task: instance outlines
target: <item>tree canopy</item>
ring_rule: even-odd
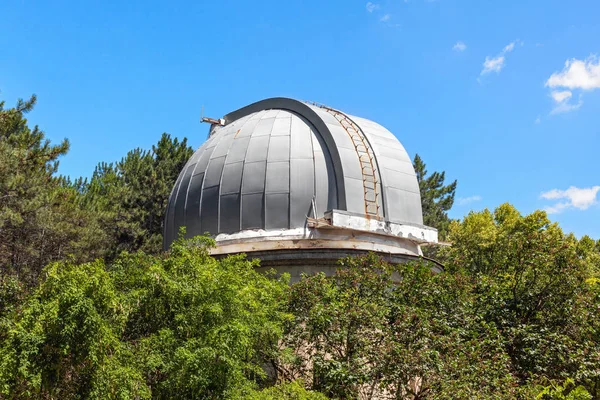
[[[47,266],[40,287],[24,298],[11,282],[3,281],[1,298],[18,304],[2,309],[0,340],[0,389],[4,396],[58,398],[222,398],[373,399],[384,398],[417,399],[531,399],[592,399],[600,397],[600,325],[596,317],[600,304],[599,254],[595,242],[586,237],[578,240],[548,221],[544,211],[522,216],[511,205],[502,205],[494,211],[474,212],[450,226],[449,237],[454,244],[440,253],[447,267],[442,273],[433,273],[430,266],[419,261],[390,266],[374,255],[344,258],[334,276],[311,275],[290,286],[284,277],[277,279],[256,272],[257,261],[247,261],[242,254],[218,260],[208,255],[211,239],[201,237],[177,241],[167,254],[123,253],[108,265],[100,260],[86,263],[56,262]]]

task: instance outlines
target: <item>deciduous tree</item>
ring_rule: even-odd
[[[448,235],[452,245],[441,252],[448,271],[455,273],[465,273],[477,281],[477,312],[489,323],[494,324],[502,335],[505,349],[511,360],[512,369],[522,384],[540,379],[562,382],[565,377],[572,377],[585,386],[596,397],[600,396],[600,341],[600,324],[592,315],[598,312],[598,254],[591,239],[585,237],[578,241],[572,234],[565,235],[556,223],[552,223],[544,211],[536,211],[528,215],[521,215],[512,205],[504,204],[493,211],[472,212],[461,222],[453,222]]]
[[[10,314],[8,334],[0,336],[0,395],[10,398],[91,399],[193,398],[222,399],[241,393],[251,393],[266,377],[263,367],[274,356],[284,321],[288,318],[284,306],[288,286],[286,281],[271,278],[255,271],[255,263],[236,255],[219,260],[209,257],[207,249],[212,243],[210,239],[198,238],[191,241],[175,241],[168,255],[123,254],[109,268],[101,260],[83,264],[60,262],[46,267],[44,280],[18,313]]]

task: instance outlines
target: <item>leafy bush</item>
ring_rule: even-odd
[[[593,400],[591,395],[583,386],[576,386],[573,379],[569,378],[561,385],[552,384],[545,387],[536,397],[536,399],[547,400]]]
[[[189,241],[178,241],[167,256],[155,257],[142,254],[124,255],[109,269],[100,261],[78,265],[63,262],[50,265],[44,272],[46,278],[24,306],[22,312],[14,317],[13,324],[0,348],[0,394],[16,397],[77,398],[226,398],[232,391],[254,386],[254,382],[266,379],[262,366],[275,356],[277,342],[281,335],[283,322],[288,316],[282,311],[288,286],[285,281],[272,279],[255,271],[255,264],[237,256],[217,260],[207,255],[211,240],[199,238]]]
[[[233,397],[237,400],[327,400],[327,397],[321,393],[307,390],[297,381],[292,381],[294,382],[280,384],[261,390],[252,390],[246,393]]]

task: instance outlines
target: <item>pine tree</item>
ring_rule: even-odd
[[[140,249],[154,255],[162,250],[163,221],[169,195],[179,173],[194,151],[187,145],[187,138],[180,141],[164,133],[158,143],[149,152],[138,148],[131,151],[120,161],[114,164],[101,163],[97,167],[89,183],[85,188],[88,205],[97,211],[102,221],[105,230],[111,238],[111,243],[107,249],[106,256],[110,259],[122,251],[134,252]]]
[[[457,183],[456,180],[448,185],[444,185],[445,177],[445,172],[435,172],[428,176],[428,172],[425,164],[418,154],[416,154],[413,163],[419,184],[420,190],[424,224],[438,229],[440,238],[443,239],[446,235],[450,221],[447,213],[453,205]]]
[[[32,110],[37,100],[34,94],[28,101],[19,100],[14,108],[4,110],[4,102],[0,103],[0,238],[0,263],[3,273],[25,278],[33,278],[47,259],[46,249],[49,234],[54,229],[51,225],[52,215],[52,202],[58,182],[54,176],[58,166],[57,159],[68,151],[69,143],[65,138],[59,145],[52,145],[44,138],[44,134],[36,125],[32,130],[28,126],[24,115]]]
[[[14,108],[4,109],[4,102],[0,104],[0,273],[5,276],[11,275],[23,282],[30,285],[35,283],[42,268],[49,262],[71,256],[80,261],[85,261],[99,254],[97,248],[103,235],[98,226],[93,215],[81,207],[81,195],[75,186],[66,179],[57,175],[59,157],[66,154],[70,146],[66,139],[57,145],[51,145],[41,130],[36,126],[32,129],[28,127],[24,115],[32,110],[37,100],[34,94],[28,101],[19,100]]]

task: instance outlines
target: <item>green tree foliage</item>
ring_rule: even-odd
[[[451,209],[454,203],[457,180],[445,186],[445,172],[435,172],[428,176],[428,172],[426,169],[426,165],[418,154],[416,154],[413,161],[413,165],[419,183],[424,224],[438,229],[440,238],[444,239],[450,222],[447,212]]]
[[[453,222],[448,236],[453,245],[442,252],[448,271],[473,277],[477,283],[477,312],[489,323],[493,323],[501,333],[505,351],[511,359],[511,368],[521,384],[544,379],[560,382],[571,376],[596,398],[600,397],[600,326],[597,315],[600,306],[598,284],[599,253],[595,249],[594,241],[587,237],[578,240],[572,235],[565,235],[557,225],[549,221],[545,212],[537,211],[524,217],[512,206],[505,204],[493,211],[472,212],[461,222]]]
[[[18,281],[14,276],[4,275],[0,275],[0,342],[6,339],[6,335],[11,325],[11,318],[13,314],[23,302],[25,295],[25,291],[21,282]]]
[[[101,163],[96,169],[89,183],[83,184],[83,190],[89,207],[97,211],[104,229],[110,237],[110,243],[107,247],[107,257],[113,258],[122,251],[133,252],[139,250],[155,255],[162,250],[162,239],[164,215],[170,193],[180,172],[193,153],[192,149],[187,145],[187,139],[179,141],[164,133],[158,143],[149,152],[138,148],[131,151],[120,161],[115,164]]]
[[[255,271],[255,264],[235,255],[218,261],[208,255],[209,239],[198,238],[191,241],[176,241],[169,255],[157,257],[142,254],[122,255],[109,269],[100,261],[78,265],[66,262],[52,264],[45,271],[46,278],[18,313],[13,313],[10,327],[0,346],[0,395],[15,398],[118,398],[122,399],[163,398],[216,399],[229,397],[236,393],[251,393],[257,382],[267,379],[262,368],[274,355],[287,315],[283,310],[287,285],[285,281],[272,279]]]
[[[575,386],[573,379],[569,378],[561,385],[552,384],[544,388],[536,397],[536,399],[547,400],[593,400],[591,394],[582,386]]]
[[[516,383],[510,372],[509,358],[504,354],[501,337],[493,324],[489,324],[475,312],[474,281],[462,275],[434,274],[426,265],[412,264],[389,266],[373,256],[345,259],[336,274],[330,278],[320,274],[305,278],[292,287],[290,308],[296,319],[289,325],[285,341],[287,347],[279,367],[280,373],[288,379],[311,378],[309,387],[333,398],[359,399],[394,398],[428,399],[433,398],[462,399],[469,398],[510,399],[516,396]]]
[[[294,381],[289,383],[284,383],[260,390],[254,389],[238,395],[234,395],[232,398],[239,400],[327,400],[326,396],[318,392],[306,390],[300,382]]]
[[[29,284],[33,284],[42,268],[49,262],[71,255],[80,260],[89,259],[97,252],[102,235],[90,214],[81,208],[77,191],[63,179],[56,176],[58,165],[58,158],[66,153],[69,147],[67,139],[57,145],[51,145],[37,126],[30,130],[24,115],[33,109],[37,99],[34,95],[27,101],[18,101],[16,107],[9,109],[3,109],[4,103],[0,103],[0,238],[0,274],[5,275],[12,275]]]

